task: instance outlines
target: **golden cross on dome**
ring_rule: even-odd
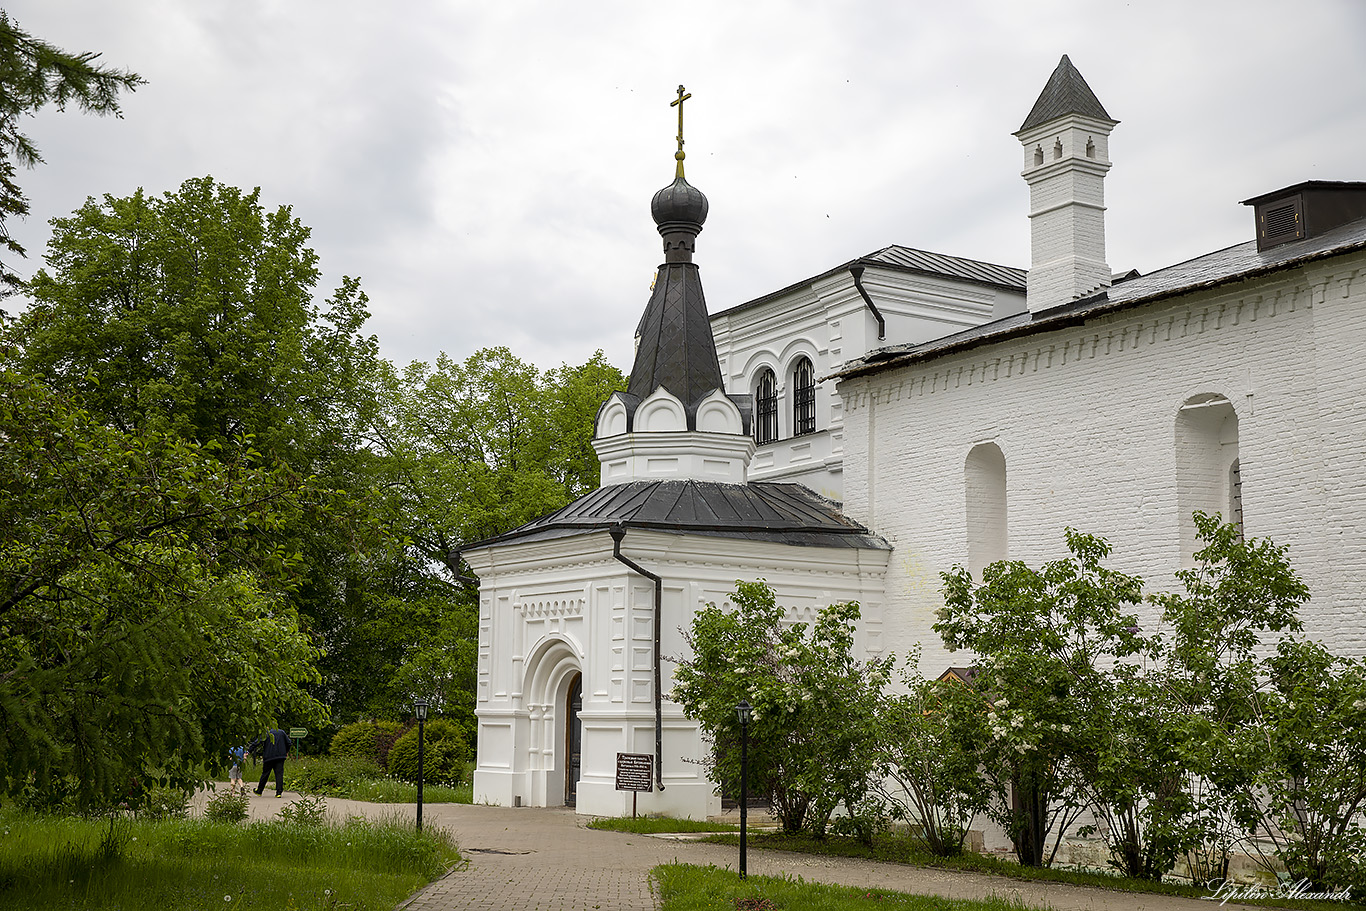
[[[678,107],[678,133],[676,138],[678,146],[675,157],[678,162],[676,173],[676,177],[683,177],[683,162],[685,155],[683,148],[684,143],[683,130],[683,102],[691,98],[691,94],[686,92],[684,86],[680,85],[677,90],[678,98],[669,104]]]

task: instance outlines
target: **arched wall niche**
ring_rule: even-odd
[[[1223,516],[1224,521],[1241,520],[1241,468],[1239,456],[1239,418],[1228,397],[1218,392],[1203,392],[1187,398],[1178,409],[1174,425],[1175,485],[1181,564],[1188,567],[1194,565],[1194,554],[1200,547],[1192,515],[1196,510]]]
[[[1007,481],[1005,456],[999,446],[992,441],[973,446],[965,461],[964,475],[966,532],[969,569],[978,580],[987,565],[1008,558],[1007,503]]]

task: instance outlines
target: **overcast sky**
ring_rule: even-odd
[[[676,87],[686,84],[687,177],[712,203],[696,256],[713,313],[893,243],[1021,267],[1028,265],[1027,187],[1019,176],[1023,154],[1013,136],[1063,53],[1068,54],[1113,118],[1107,221],[1109,264],[1146,272],[1253,237],[1251,213],[1238,201],[1303,179],[1366,180],[1366,3],[1361,0],[1061,0],[824,2],[761,0],[650,2],[258,0],[0,0],[18,26],[69,51],[100,50],[103,63],[135,69],[148,83],[125,99],[123,120],[47,112],[24,124],[47,162],[21,176],[34,212],[12,231],[31,251],[25,275],[39,267],[51,216],[67,214],[90,196],[170,191],[194,175],[261,191],[267,205],[288,204],[309,227],[325,273],[320,299],[345,275],[361,275],[383,354],[399,363],[500,344],[543,366],[582,362],[600,347],[623,369],[661,250],[648,202],[673,176]]]

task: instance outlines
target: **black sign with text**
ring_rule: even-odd
[[[616,791],[653,791],[653,756],[646,754],[622,753],[618,752],[616,764]]]

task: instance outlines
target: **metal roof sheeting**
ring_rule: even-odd
[[[599,488],[563,508],[506,533],[465,548],[471,550],[505,542],[558,537],[586,531],[606,530],[616,525],[678,533],[766,541],[804,546],[891,549],[886,541],[844,516],[837,504],[796,483],[755,482],[743,485],[689,480],[634,481]]]
[[[1366,218],[1320,234],[1258,253],[1256,241],[1250,241],[1137,277],[1129,278],[1097,295],[1039,312],[1023,312],[921,344],[892,346],[868,353],[862,358],[850,362],[830,376],[847,377],[872,374],[914,362],[918,362],[989,343],[1075,325],[1097,315],[1289,269],[1303,263],[1366,248]]]
[[[886,248],[864,258],[864,262],[876,262],[924,273],[964,279],[969,281],[1002,286],[1021,291],[1026,289],[1027,270],[894,245]]]
[[[966,281],[1023,293],[1026,289],[1027,270],[905,247],[893,245],[830,269],[757,298],[712,314],[712,318],[745,311],[860,265],[880,267],[901,271]]]

